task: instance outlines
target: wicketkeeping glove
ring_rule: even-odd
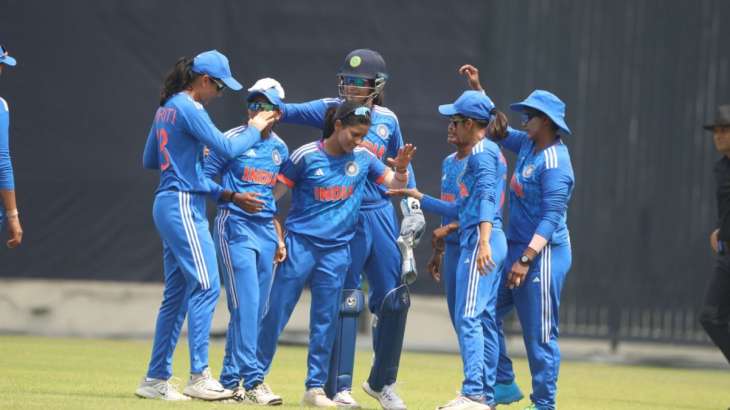
[[[410,245],[413,247],[417,246],[425,231],[426,225],[425,219],[421,209],[420,202],[416,199],[408,197],[401,200],[401,208],[403,216],[403,219],[401,223],[400,236],[410,241]]]

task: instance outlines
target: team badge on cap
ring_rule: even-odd
[[[280,154],[278,150],[276,149],[275,148],[272,152],[272,159],[275,165],[279,166],[282,162],[282,159]]]
[[[359,67],[362,62],[362,61],[361,57],[356,55],[351,58],[349,62],[350,66],[354,68]]]
[[[359,167],[357,163],[353,161],[346,163],[345,171],[348,176],[356,176],[359,170]]]
[[[380,138],[385,139],[388,135],[388,129],[386,125],[382,124],[379,124],[376,130],[377,134]]]
[[[535,168],[534,165],[529,165],[523,170],[522,174],[523,178],[529,178],[533,173]]]

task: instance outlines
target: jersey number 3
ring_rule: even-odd
[[[168,136],[167,131],[163,128],[159,128],[157,131],[157,138],[159,145],[159,150],[164,158],[164,162],[160,166],[160,171],[165,171],[170,165],[170,161],[169,154],[166,148],[168,141]]]

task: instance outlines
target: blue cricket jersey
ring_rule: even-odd
[[[452,153],[443,160],[442,165],[441,194],[441,200],[446,202],[455,203],[459,197],[459,186],[458,182],[465,168],[468,156],[461,159],[457,158],[457,153]],[[458,244],[459,240],[458,231],[454,231],[445,237],[446,242]],[[441,220],[441,225],[447,225],[458,218],[442,215]]]
[[[306,236],[317,245],[325,248],[347,244],[354,235],[367,180],[377,184],[382,184],[386,169],[385,165],[380,161],[367,149],[358,146],[353,152],[337,156],[326,154],[322,140],[304,145],[293,152],[288,160],[283,164],[278,179],[292,190],[292,203],[285,223],[287,230]]]
[[[0,190],[14,190],[14,176],[9,147],[9,108],[7,102],[2,98],[0,98]]]
[[[508,240],[520,243],[529,243],[535,233],[554,244],[562,244],[570,241],[567,225],[567,209],[574,185],[574,175],[567,146],[560,140],[546,149],[535,153],[533,141],[529,139],[526,133],[510,128],[507,137],[501,141],[501,145],[517,154],[517,161],[510,185],[510,222],[507,233]]]
[[[272,131],[268,138],[263,138],[242,154],[227,161],[215,152],[211,152],[205,160],[204,172],[207,177],[211,179],[211,184],[217,184],[213,181],[214,177],[221,176],[221,190],[229,190],[235,192],[254,192],[259,194],[258,198],[266,203],[260,212],[252,214],[229,202],[219,202],[218,208],[226,208],[235,213],[251,218],[271,219],[277,210],[276,203],[273,194],[273,189],[281,166],[288,158],[288,148],[285,142]],[[246,131],[246,125],[231,129],[224,134],[228,138],[234,138]]]
[[[203,172],[204,148],[206,146],[226,160],[236,157],[248,149],[260,139],[260,133],[255,127],[250,127],[235,137],[227,138],[215,127],[202,104],[197,102],[185,92],[180,92],[172,97],[162,106],[158,108],[146,143],[143,158],[143,166],[147,168],[160,170],[160,183],[156,192],[169,190],[176,191],[211,194],[216,198],[220,193],[220,187],[210,182]]]
[[[367,148],[371,152],[380,160],[385,163],[386,158],[395,158],[399,150],[404,144],[397,116],[390,110],[384,107],[373,105],[371,112],[371,125],[368,132],[364,138],[361,147]],[[282,122],[305,125],[323,129],[326,111],[331,107],[337,107],[344,101],[339,98],[325,98],[304,103],[286,104],[282,107]],[[362,209],[371,209],[380,207],[390,202],[390,198],[384,193],[388,190],[382,186],[371,181],[366,181],[362,203]],[[409,180],[407,186],[413,189],[416,185],[415,176],[412,168],[409,164]]]
[[[502,229],[502,207],[506,188],[507,168],[506,161],[499,148],[495,143],[487,139],[483,139],[473,147],[472,151],[468,158],[464,171],[458,180],[459,190],[459,196],[456,203],[451,203],[434,198],[427,195],[423,195],[422,206],[424,210],[459,219],[460,233],[466,232],[484,222],[491,222],[494,229]],[[460,239],[467,239],[463,235]]]

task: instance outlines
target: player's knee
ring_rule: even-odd
[[[386,294],[381,304],[380,310],[381,314],[407,312],[410,307],[410,294],[407,285],[400,285]]]
[[[343,316],[359,316],[364,308],[365,303],[364,299],[364,295],[362,291],[358,289],[344,289],[342,295],[342,300],[340,306],[340,314]]]

